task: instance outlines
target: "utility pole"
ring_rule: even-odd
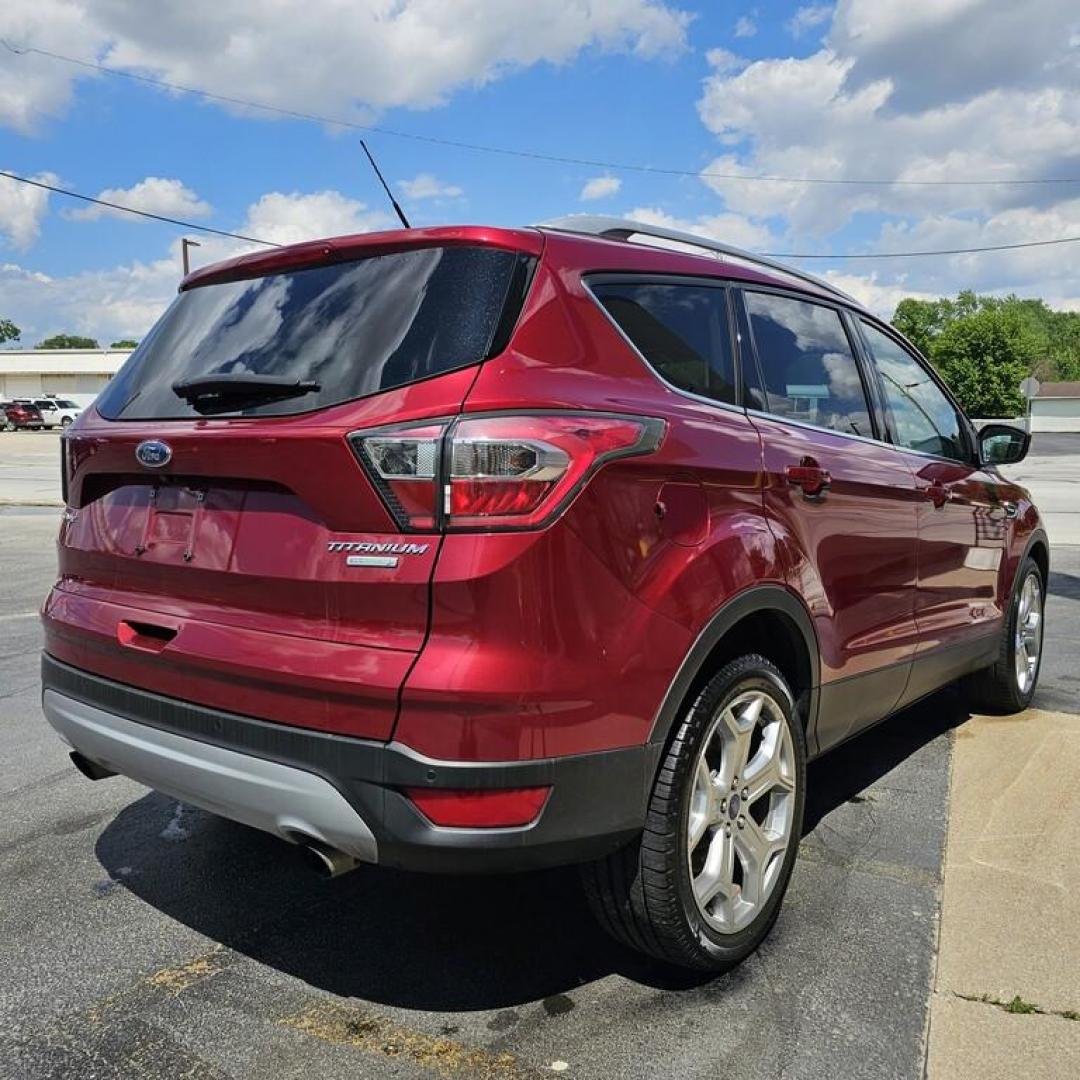
[[[190,271],[189,260],[189,247],[197,247],[201,246],[199,242],[185,237],[181,240],[182,248],[182,261],[183,273],[186,278]]]

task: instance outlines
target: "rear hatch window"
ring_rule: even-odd
[[[520,283],[529,260],[520,254],[486,247],[437,247],[413,249],[342,263],[196,287],[182,292],[95,403],[106,420],[189,419],[210,414],[226,416],[279,416],[307,412],[388,390],[480,362],[501,346],[508,299],[521,300]],[[298,384],[297,392],[187,398],[177,393],[173,386],[218,377],[242,379],[246,376]]]

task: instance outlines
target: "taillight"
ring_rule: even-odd
[[[437,498],[442,441],[446,430],[446,423],[438,422],[411,427],[388,429],[368,434],[351,436],[352,443],[388,508],[401,528],[413,531],[433,531],[437,526]]]
[[[69,443],[68,439],[65,435],[61,435],[60,443],[61,496],[66,507],[68,503],[71,468]]]
[[[587,413],[554,413],[463,417],[456,420],[356,433],[349,438],[399,527],[410,532],[437,529],[526,529],[540,526],[558,512],[596,469],[614,458],[651,452],[658,446],[664,430],[664,421],[649,418]]]

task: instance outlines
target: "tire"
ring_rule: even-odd
[[[61,419],[60,425],[64,430],[71,426],[72,422],[73,422],[71,417],[66,416]]]
[[[761,655],[748,655],[729,662],[709,680],[678,725],[661,762],[649,800],[642,838],[604,859],[580,868],[586,896],[600,924],[619,941],[666,962],[697,970],[723,971],[740,962],[762,942],[773,926],[789,882],[801,835],[806,787],[806,744],[790,688],[777,668]],[[772,758],[776,778],[767,788],[761,766]],[[728,782],[744,761],[752,767],[731,787]],[[762,790],[755,796],[743,783],[752,784],[755,775]],[[694,888],[703,893],[700,905]]]
[[[969,676],[966,687],[970,704],[974,710],[992,714],[1008,714],[1022,711],[1030,705],[1038,682],[1043,651],[1045,585],[1041,569],[1031,557],[1023,560],[1016,578],[999,644],[998,657],[994,664]],[[1020,667],[1026,668],[1027,674],[1021,679]]]

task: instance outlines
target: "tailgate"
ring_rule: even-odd
[[[460,240],[435,247],[425,246],[314,267],[282,268],[278,252],[272,274],[214,275],[184,291],[64,441],[67,508],[59,542],[60,577],[45,609],[47,652],[80,668],[165,695],[275,721],[388,740],[395,722],[399,689],[427,636],[430,583],[441,537],[435,532],[404,532],[355,454],[349,435],[355,431],[458,414],[480,362],[502,348],[524,296],[528,259],[519,253]]]

